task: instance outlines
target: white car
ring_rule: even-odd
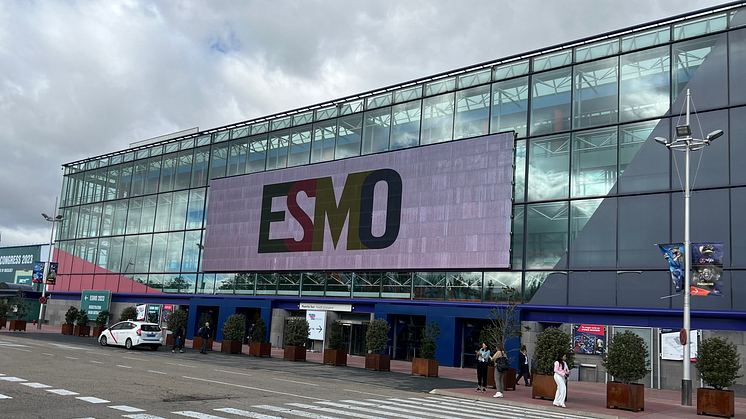
[[[123,321],[113,325],[102,332],[98,338],[98,341],[102,346],[113,345],[125,346],[128,350],[135,346],[142,345],[148,346],[157,351],[163,343],[163,333],[160,327],[154,323],[139,321]]]

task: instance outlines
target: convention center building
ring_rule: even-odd
[[[366,325],[375,318],[386,319],[392,326],[388,351],[395,360],[416,357],[423,328],[432,320],[442,329],[436,355],[442,366],[471,367],[481,331],[492,308],[505,299],[506,286],[519,290],[521,322],[532,327],[522,338],[531,353],[537,333],[549,326],[561,326],[582,340],[595,333],[597,348],[578,347],[578,359],[590,368],[579,379],[605,381],[599,355],[613,332],[631,329],[645,338],[651,346],[652,371],[645,380],[647,386],[678,388],[682,369],[666,335],[682,328],[683,296],[660,246],[684,242],[684,156],[660,143],[681,138],[689,91],[691,136],[702,139],[720,129],[724,134],[691,156],[691,239],[722,255],[722,269],[714,269],[714,287],[692,296],[692,327],[702,335],[725,334],[744,351],[746,324],[746,216],[746,143],[746,3],[737,2],[499,59],[350,96],[216,128],[190,131],[132,144],[127,148],[65,164],[54,260],[60,264],[47,319],[56,324],[84,290],[110,290],[113,312],[134,304],[170,305],[189,310],[188,338],[194,336],[201,314],[210,313],[218,327],[216,340],[222,340],[221,325],[230,314],[246,314],[247,324],[261,316],[269,326],[269,341],[282,348],[286,321],[320,311],[325,326],[339,319],[350,355],[364,355]],[[309,347],[319,351],[328,335],[324,331]]]

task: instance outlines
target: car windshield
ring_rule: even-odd
[[[142,325],[141,328],[142,331],[151,332],[159,332],[161,331],[159,327],[156,325],[151,325],[145,324],[147,325]]]

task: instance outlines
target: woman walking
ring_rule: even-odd
[[[553,405],[565,408],[566,390],[566,380],[571,374],[566,362],[566,354],[560,352],[557,360],[554,364],[554,377],[557,387]]]
[[[492,361],[495,362],[494,375],[497,392],[492,396],[495,398],[503,398],[504,376],[505,372],[503,371],[501,372],[497,366],[497,360],[507,356],[503,345],[497,345],[496,350],[494,354],[491,358]]]
[[[486,393],[487,380],[488,364],[490,357],[491,352],[488,347],[486,343],[483,342],[481,348],[476,351],[477,361],[477,371],[478,385],[475,391],[478,392]]]

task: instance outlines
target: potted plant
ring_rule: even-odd
[[[179,309],[172,312],[168,317],[167,326],[168,330],[172,332],[167,335],[166,345],[171,346],[175,345],[174,339],[173,332],[177,331],[180,327],[184,333],[185,331],[188,320],[188,314],[183,310]]]
[[[420,357],[414,357],[412,361],[412,374],[422,375],[426,377],[438,377],[439,361],[435,357],[437,346],[437,341],[439,338],[441,331],[436,322],[431,321],[426,326],[423,332],[420,342]]]
[[[135,307],[131,306],[123,309],[120,316],[119,321],[126,321],[130,320],[134,321],[137,317],[137,311]]]
[[[271,344],[267,342],[267,328],[265,323],[261,317],[255,323],[251,338],[252,339],[250,344],[249,353],[251,355],[260,357],[263,356],[271,357]]]
[[[8,299],[0,299],[0,329],[1,329],[7,325],[7,317],[11,309],[11,307],[7,300]]]
[[[67,311],[66,310],[64,323],[62,327],[61,333],[65,335],[73,335],[74,323],[77,318],[79,309],[71,305]]]
[[[110,315],[108,310],[104,310],[100,312],[95,320],[96,325],[93,330],[93,336],[97,338],[106,328],[108,321]]]
[[[222,327],[223,338],[221,342],[221,353],[236,354],[242,352],[243,339],[245,335],[245,316],[240,314],[233,314],[227,318]]]
[[[27,323],[26,319],[29,314],[31,307],[25,298],[25,292],[19,289],[16,295],[12,300],[11,305],[15,306],[15,319],[10,321],[8,330],[21,331],[25,331]]]
[[[76,318],[75,325],[73,333],[76,336],[90,336],[90,326],[87,325],[89,320],[87,315],[85,311],[79,310]]]
[[[380,353],[387,348],[389,340],[388,334],[390,330],[390,325],[385,319],[379,318],[369,323],[366,334],[366,344],[368,352],[365,359],[365,369],[372,369],[378,371],[390,371],[390,354]]]
[[[214,322],[210,314],[205,311],[199,318],[197,330],[205,325],[208,321],[212,327]],[[193,349],[201,349],[202,345],[202,337],[195,334],[193,338]],[[207,350],[211,351],[213,346],[214,340],[214,334],[208,339],[207,346]]]
[[[324,350],[323,364],[342,365],[347,366],[347,351],[344,349],[344,345],[342,337],[343,333],[343,325],[338,321],[334,321],[331,325],[329,347]]]
[[[536,368],[532,375],[532,398],[538,397],[548,399],[553,399],[556,393],[557,387],[553,377],[554,373],[554,363],[557,359],[560,353],[566,354],[568,367],[572,369],[574,365],[574,355],[571,336],[557,328],[551,327],[538,334],[537,339],[537,345],[534,354],[534,359],[536,363]]]
[[[703,340],[698,348],[696,366],[700,377],[710,388],[698,388],[697,393],[697,414],[712,414],[730,417],[735,416],[734,391],[724,389],[732,386],[741,375],[737,375],[741,368],[740,357],[735,344],[721,338],[715,337]]]
[[[490,348],[495,349],[498,345],[507,348],[508,341],[522,337],[522,329],[518,314],[518,305],[522,300],[521,294],[519,290],[513,287],[505,286],[502,290],[502,295],[501,302],[492,308],[488,316],[489,323],[485,326],[480,335],[480,339],[488,344]],[[516,390],[516,376],[517,372],[515,368],[510,368],[503,375],[503,390]],[[487,385],[496,388],[494,369],[493,361],[489,361],[488,370],[488,380]],[[516,351],[516,348],[509,350],[506,349],[508,359],[511,363],[515,360],[511,353]],[[531,329],[525,327],[527,331]]]
[[[286,339],[286,343],[284,349],[284,355],[283,359],[295,361],[301,360],[306,361],[306,349],[305,345],[308,340],[310,333],[310,327],[308,321],[304,318],[294,318],[289,320],[285,331]]]
[[[616,333],[609,342],[608,350],[602,357],[603,364],[609,374],[613,377],[614,381],[607,382],[607,408],[617,408],[630,409],[636,412],[644,409],[644,385],[635,383],[649,372],[649,352],[647,344],[640,336],[628,330],[622,333]]]

